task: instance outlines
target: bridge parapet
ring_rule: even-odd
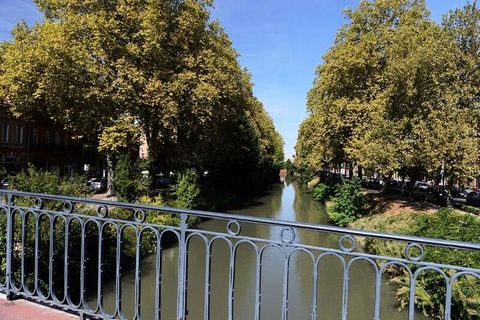
[[[265,256],[275,250],[281,269],[281,298],[278,304],[281,309],[281,320],[288,320],[292,297],[290,288],[293,265],[296,256],[301,255],[311,264],[311,273],[300,275],[311,280],[309,311],[312,320],[320,316],[318,296],[321,264],[327,259],[334,259],[338,262],[341,284],[340,319],[347,319],[351,294],[352,268],[359,263],[367,263],[373,271],[374,281],[372,285],[373,319],[381,319],[382,287],[385,283],[385,275],[393,267],[403,270],[409,277],[408,319],[415,319],[416,285],[425,273],[434,273],[444,281],[444,319],[451,319],[453,287],[462,276],[480,280],[480,269],[476,266],[449,265],[440,261],[428,261],[428,249],[437,248],[455,253],[480,254],[480,244],[390,234],[248,216],[80,198],[2,190],[0,209],[0,247],[4,247],[5,266],[2,270],[0,289],[8,295],[22,296],[39,302],[76,312],[82,316],[91,316],[104,319],[128,318],[125,310],[127,302],[123,300],[122,280],[129,267],[134,275],[134,298],[132,318],[141,319],[145,311],[142,307],[142,262],[144,257],[154,255],[155,273],[153,296],[152,316],[156,319],[165,319],[162,300],[166,293],[164,287],[164,254],[169,247],[178,246],[176,257],[176,319],[186,319],[189,268],[196,267],[204,269],[203,284],[196,294],[202,295],[202,319],[209,319],[214,306],[211,302],[212,268],[216,262],[212,256],[215,244],[220,242],[226,245],[228,253],[228,271],[226,282],[226,312],[228,320],[233,320],[236,301],[237,272],[246,263],[241,252],[245,247],[252,251],[253,279],[254,284],[250,319],[262,320],[262,303],[264,298]],[[378,241],[401,244],[402,249],[397,256],[384,256],[364,252],[359,244],[366,241]],[[189,261],[189,250],[193,241],[200,242],[205,258],[201,261]],[[115,304],[111,309],[104,305],[104,295],[107,285],[114,288]],[[210,228],[196,224],[202,219],[221,220],[220,227]],[[328,246],[314,241],[319,234],[333,234]],[[255,231],[259,228],[268,228],[273,236],[259,237]]]

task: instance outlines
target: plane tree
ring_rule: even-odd
[[[322,64],[318,67],[314,84],[308,95],[308,117],[300,128],[297,146],[298,161],[314,164],[316,171],[348,160],[370,171],[378,173],[387,179],[397,172],[408,173],[412,176],[425,175],[438,179],[442,168],[451,181],[464,180],[474,174],[478,147],[474,108],[465,106],[465,86],[463,82],[462,69],[458,68],[458,57],[462,53],[451,34],[443,27],[431,20],[424,1],[404,0],[362,1],[356,10],[346,10],[347,22],[339,31],[334,44],[325,55]]]
[[[277,151],[277,157],[283,157],[281,141],[270,118],[264,116],[263,106],[254,101],[250,76],[238,63],[238,55],[227,35],[217,21],[211,21],[209,11],[213,2],[208,0],[95,1],[65,0],[35,0],[45,19],[30,28],[21,22],[13,31],[13,39],[3,44],[3,61],[0,70],[0,94],[7,98],[14,114],[23,117],[45,117],[63,126],[77,136],[97,141],[101,138],[103,151],[116,149],[114,139],[107,139],[106,134],[118,127],[119,120],[128,118],[142,133],[148,146],[152,172],[194,168],[199,171],[228,172],[238,165],[256,169],[262,166],[262,161]],[[275,148],[264,148],[261,142],[274,136]],[[257,130],[260,122],[263,130]]]

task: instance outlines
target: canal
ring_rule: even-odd
[[[304,188],[297,182],[288,180],[281,184],[275,184],[268,194],[256,200],[247,207],[234,211],[238,214],[318,224],[327,224],[328,220],[324,206],[314,201]],[[312,289],[312,264],[306,255],[299,254],[294,256],[290,264],[288,317],[294,320],[311,319]],[[255,274],[255,256],[252,249],[246,246],[238,250],[238,257],[235,267],[235,286],[233,307],[235,320],[254,320]],[[270,248],[265,254],[262,266],[262,292],[261,319],[272,320],[281,319],[282,283],[284,268],[280,252]],[[318,319],[341,319],[342,283],[342,266],[335,258],[326,258],[319,268],[318,297]],[[348,319],[361,320],[373,318],[375,278],[373,268],[366,263],[361,262],[355,264],[351,272],[348,311]],[[191,241],[188,251],[188,279],[187,302],[189,313],[188,320],[204,319],[205,283],[205,246],[199,239]],[[217,240],[212,249],[210,320],[227,320],[227,299],[229,264],[229,254],[228,245]],[[162,267],[162,297],[161,308],[162,319],[176,320],[176,315],[178,248],[174,246],[163,250]],[[142,261],[141,276],[141,310],[143,319],[154,319],[155,256],[149,256]],[[408,319],[407,313],[399,310],[399,306],[395,299],[395,288],[383,284],[382,290],[381,318],[392,320]],[[316,232],[298,231],[295,242],[312,245],[338,248],[338,236]],[[133,319],[133,303],[135,296],[134,284],[135,276],[133,270],[124,275],[122,281],[122,303],[125,316],[129,319]],[[280,228],[247,224],[242,226],[242,234],[267,239],[280,239]],[[105,286],[104,303],[107,311],[114,312],[115,284]],[[225,232],[225,222],[210,219],[197,226],[201,229]],[[425,319],[419,313],[415,319]],[[94,303],[90,301],[92,308]]]

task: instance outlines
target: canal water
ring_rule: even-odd
[[[238,214],[320,224],[329,223],[324,206],[312,200],[306,189],[297,182],[288,180],[280,184],[275,184],[270,192],[242,209],[234,211]],[[295,320],[311,319],[312,291],[312,264],[306,254],[298,254],[293,257],[290,263],[288,319]],[[281,320],[281,315],[284,266],[280,251],[275,249],[267,249],[263,258],[261,279],[262,292],[261,319],[272,320]],[[242,245],[238,252],[238,256],[235,266],[235,285],[233,311],[235,320],[254,320],[255,276],[255,256],[251,247]],[[337,258],[326,258],[319,267],[318,294],[316,298],[318,305],[318,319],[332,320],[341,318],[341,312],[343,269]],[[373,268],[365,262],[355,263],[350,274],[349,301],[347,318],[357,320],[372,319],[374,307],[374,288],[375,280]],[[212,249],[210,320],[227,320],[229,261],[229,248],[223,241],[216,241]],[[188,288],[187,292],[188,320],[204,319],[205,283],[205,245],[198,239],[193,239],[188,250]],[[163,250],[162,267],[162,295],[161,308],[162,319],[176,320],[178,248],[174,246]],[[150,256],[142,260],[141,275],[141,310],[143,319],[154,319],[154,310],[155,256]],[[381,318],[391,320],[408,319],[407,312],[398,310],[399,306],[395,298],[395,287],[383,284],[382,289]],[[321,233],[297,230],[295,242],[311,245],[338,248],[338,236]],[[136,274],[132,271],[123,276],[122,285],[122,303],[125,316],[129,319],[133,319],[133,302],[135,298],[134,282]],[[267,239],[279,240],[281,230],[277,227],[260,226],[252,224],[242,224],[241,234]],[[114,283],[105,287],[104,302],[107,311],[114,311],[115,291]],[[225,221],[208,220],[199,225],[200,229],[225,232]],[[419,313],[415,319],[425,319]]]

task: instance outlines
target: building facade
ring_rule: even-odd
[[[0,104],[0,163],[9,175],[13,175],[25,168],[30,163],[36,167],[45,170],[55,170],[64,175],[69,176],[75,174],[82,174],[101,175],[105,166],[105,161],[103,156],[97,152],[96,144],[73,140],[70,134],[61,127],[44,121],[27,121],[20,119],[16,119],[9,114],[7,106]]]

